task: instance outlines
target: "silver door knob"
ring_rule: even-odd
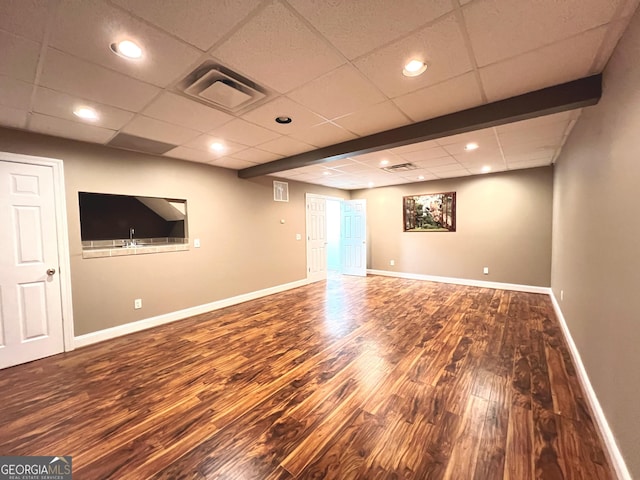
[[[49,268],[49,270],[48,268],[46,272],[47,274],[47,275],[51,276],[55,274],[56,272],[55,268]]]

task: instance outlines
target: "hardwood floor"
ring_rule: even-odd
[[[373,276],[358,278],[345,276],[220,310],[28,364],[0,371],[0,455],[73,455],[74,479],[284,479],[303,478],[368,479],[613,479],[548,296]]]

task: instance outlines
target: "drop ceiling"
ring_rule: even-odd
[[[0,125],[105,145],[121,133],[172,146],[163,156],[238,170],[570,81],[602,71],[640,0],[415,0],[411,1],[359,0],[320,2],[313,0],[214,2],[207,0],[169,2],[158,0],[60,0],[40,1],[8,0],[0,1]],[[493,172],[547,165],[554,161],[581,111],[567,112],[277,173],[279,177],[348,189],[397,184],[477,174],[486,166]],[[264,88],[266,96],[239,114],[216,109],[185,95],[179,86],[190,73],[206,62],[221,65]],[[138,43],[144,51],[142,60],[130,61],[114,55],[108,46],[124,37]],[[419,77],[403,77],[402,66],[414,57],[426,60],[429,69]],[[93,107],[100,115],[94,123],[81,120],[72,113],[78,105]],[[414,169],[389,173],[381,167],[410,162]],[[284,125],[274,122],[277,116],[290,116],[294,121]],[[225,151],[211,151],[211,143],[224,143]],[[469,141],[480,147],[470,152],[463,149]]]

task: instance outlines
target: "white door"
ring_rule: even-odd
[[[341,203],[341,253],[342,273],[350,275],[366,276],[367,257],[366,238],[366,200],[346,200]]]
[[[64,348],[61,291],[59,268],[53,169],[45,166],[0,161],[0,224],[2,228],[0,235],[0,369],[62,352]]]
[[[307,233],[307,280],[314,281],[325,279],[327,275],[327,253],[326,222],[326,200],[323,198],[307,194],[306,199],[307,219],[306,223]]]

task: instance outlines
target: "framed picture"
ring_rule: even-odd
[[[403,210],[404,232],[456,232],[456,192],[446,192],[440,193],[416,195],[403,197]]]

